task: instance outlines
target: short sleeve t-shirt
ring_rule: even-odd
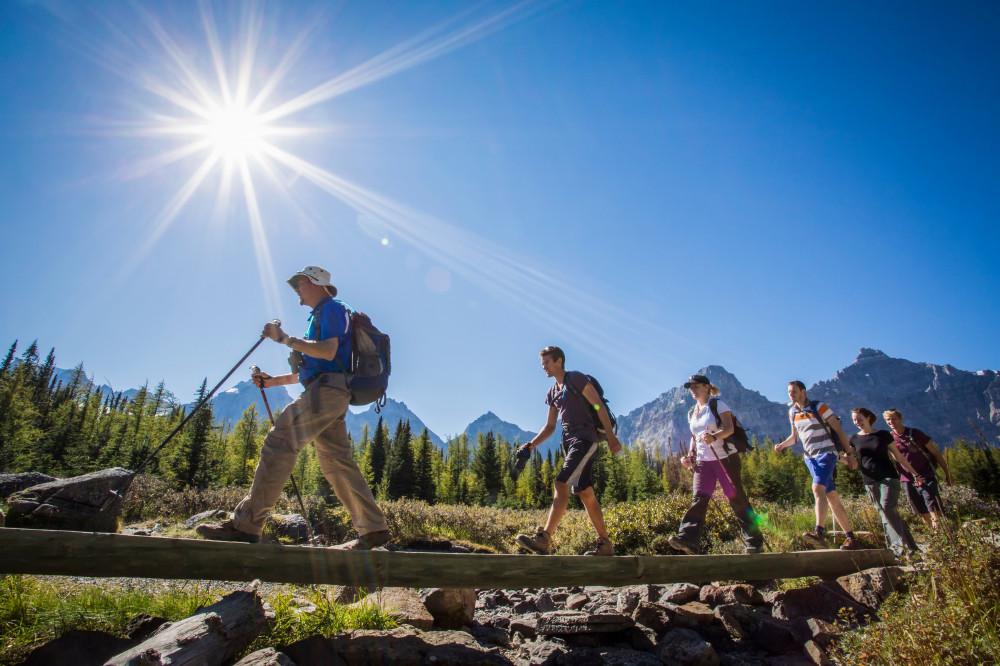
[[[885,430],[877,430],[869,434],[858,433],[850,437],[850,442],[857,451],[861,471],[864,483],[869,484],[888,479],[898,479],[898,473],[890,457],[888,447],[894,440],[891,433]]]
[[[910,464],[922,478],[934,479],[934,470],[928,458],[930,454],[925,447],[932,441],[923,431],[915,428],[906,428],[902,436],[891,433],[900,451]],[[905,482],[914,482],[912,476],[904,469],[899,469],[899,475],[901,480]]]
[[[546,397],[546,404],[556,408],[562,424],[564,436],[570,435],[593,442],[598,441],[598,435],[592,418],[593,408],[582,395],[584,389],[589,382],[585,374],[573,371],[567,371],[563,379],[563,384],[556,383],[550,389]],[[579,395],[565,385],[570,382]]]
[[[349,369],[351,353],[348,329],[348,317],[346,309],[340,302],[328,297],[319,302],[311,312],[305,340],[320,341],[336,337],[340,341],[335,359],[329,360],[316,358],[303,354],[303,364],[299,370],[299,381],[303,383],[318,374],[328,372],[344,372]]]
[[[792,421],[802,443],[806,457],[814,457],[835,450],[835,445],[823,423],[816,418],[816,413],[825,421],[829,421],[835,417],[832,410],[824,403],[817,403],[815,413],[808,405],[804,408],[793,402],[789,410],[789,417]]]
[[[710,408],[710,404],[701,405],[696,402],[688,417],[689,426],[696,443],[696,453],[698,461],[710,461],[727,457],[732,452],[732,447],[727,447],[724,441],[718,441],[711,444],[706,444],[700,439],[700,435],[707,433],[712,434],[722,430]],[[722,399],[717,399],[717,409],[720,419],[725,412],[731,412],[729,406]]]

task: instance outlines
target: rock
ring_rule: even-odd
[[[422,603],[418,593],[408,588],[383,588],[350,605],[354,607],[368,603],[373,603],[385,609],[395,615],[400,623],[410,625],[418,629],[430,630],[434,623],[434,618]]]
[[[650,602],[642,601],[635,610],[632,615],[632,619],[636,624],[650,629],[659,635],[672,624],[675,614],[664,607]]]
[[[759,646],[773,655],[779,655],[797,649],[798,645],[789,622],[769,617],[761,616],[759,621],[753,629],[753,641]]]
[[[699,598],[700,588],[696,585],[685,583],[669,585],[663,592],[660,598],[660,602],[664,602],[681,605],[695,600]]]
[[[657,655],[663,665],[670,666],[715,666],[720,663],[719,658],[711,644],[706,641],[694,631],[683,628],[676,628],[667,632],[657,648]]]
[[[571,610],[578,610],[584,607],[588,603],[590,602],[590,597],[585,594],[578,594],[569,595],[567,598],[565,604],[566,609]]]
[[[749,637],[755,618],[749,618],[745,609],[749,609],[749,614],[752,615],[753,611],[749,607],[738,604],[721,604],[714,609],[714,615],[732,638],[741,640]]]
[[[632,613],[639,604],[641,599],[639,593],[630,588],[625,588],[619,592],[617,597],[616,608],[619,613],[628,614]]]
[[[145,614],[138,614],[129,619],[125,628],[125,632],[128,637],[138,643],[144,641],[155,633],[164,625],[169,622],[166,618],[158,617]]]
[[[718,587],[722,594],[722,601],[719,603],[732,604],[763,605],[765,602],[762,594],[755,586],[747,584],[737,584],[733,585],[727,585]]]
[[[556,605],[550,594],[546,592],[543,592],[535,597],[534,601],[536,609],[541,613],[545,613],[553,611],[556,609]]]
[[[538,612],[534,599],[527,599],[516,603],[513,607],[513,612],[517,614],[524,614]]]
[[[476,596],[475,590],[466,588],[461,589],[447,588],[427,588],[420,590],[419,596],[424,606],[433,617],[435,626],[445,629],[459,629],[473,622],[475,612]]]
[[[122,500],[111,502],[106,509],[100,510],[106,501],[115,497],[109,491],[121,488],[132,472],[122,468],[112,468],[67,479],[42,483],[12,494],[8,499],[9,513],[6,521],[10,527],[26,527],[99,532],[117,532],[119,519],[123,506]]]
[[[832,662],[827,655],[824,649],[818,645],[815,641],[810,640],[805,643],[803,647],[803,651],[808,658],[817,666],[829,666]]]
[[[509,665],[509,661],[498,654],[485,650],[469,633],[453,631],[424,632],[412,626],[406,626],[387,631],[373,631],[359,630],[337,634],[328,638],[314,636],[286,647],[280,650],[298,664],[312,666],[358,666],[372,664],[392,664],[396,666],[421,666],[428,663],[437,666],[494,666]]]
[[[692,601],[675,608],[677,614],[688,618],[702,624],[710,624],[715,621],[715,617],[713,609],[705,604],[696,601]]]
[[[195,514],[182,523],[182,526],[187,529],[193,529],[202,524],[210,522],[225,520],[229,518],[229,512],[221,509],[214,509]]]
[[[310,527],[307,521],[302,515],[295,513],[289,514],[272,514],[269,519],[277,536],[290,539],[297,543],[303,543],[308,542],[310,533]]]
[[[906,583],[903,571],[900,567],[882,567],[852,574],[838,578],[837,582],[857,602],[876,610],[892,594],[906,590]]]
[[[106,660],[136,645],[137,641],[119,638],[103,632],[75,630],[67,632],[61,636],[33,650],[20,666],[57,666],[63,664],[77,666],[102,666]]]
[[[722,603],[726,603],[722,589],[717,585],[713,584],[709,584],[701,587],[697,598],[699,602],[703,603],[710,606],[716,606]]]
[[[541,641],[533,642],[526,645],[529,656],[529,663],[533,666],[553,666],[560,663],[560,657],[567,655],[569,651],[564,642],[556,640]]]
[[[45,483],[57,481],[56,478],[37,472],[25,472],[23,473],[0,474],[0,499],[4,499],[14,493]]]
[[[616,613],[603,613],[595,614],[572,611],[555,611],[541,616],[536,620],[536,630],[539,634],[552,635],[595,633],[604,633],[622,631],[635,625],[629,617]]]
[[[502,628],[489,625],[478,625],[472,627],[472,636],[480,642],[500,646],[506,648],[510,646],[510,638],[508,632]]]
[[[533,617],[519,617],[511,620],[509,627],[511,634],[515,633],[519,633],[526,638],[534,638],[537,634],[537,619]]]
[[[831,622],[836,621],[840,610],[844,608],[854,612],[860,617],[872,617],[872,610],[859,604],[837,582],[823,582],[811,586],[778,593],[775,598],[772,614],[776,619],[793,620],[800,618],[816,617]]]
[[[661,666],[662,662],[654,655],[643,651],[618,648],[612,648],[600,651],[601,663],[605,666]],[[570,661],[574,655],[575,651],[569,655]]]
[[[363,598],[368,594],[375,592],[377,588],[363,588],[351,586],[339,586],[334,586],[332,597],[332,601],[336,603],[345,605],[353,603]]]
[[[233,666],[296,666],[296,664],[290,657],[270,647],[249,654],[238,662]]]
[[[817,618],[811,618],[807,620],[806,625],[811,639],[821,647],[825,649],[831,646],[836,637],[841,633],[839,629],[836,625]]]

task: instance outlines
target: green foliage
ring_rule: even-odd
[[[935,663],[978,664],[995,663],[1000,650],[1000,531],[995,523],[991,525],[973,525],[948,535],[943,534],[932,539],[930,548],[925,554],[925,565],[909,582],[909,593],[892,598],[880,609],[881,621],[843,634],[831,655],[841,664],[868,664]]]

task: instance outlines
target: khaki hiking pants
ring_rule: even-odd
[[[331,485],[338,499],[350,512],[355,529],[361,534],[388,529],[384,514],[375,502],[372,492],[353,457],[344,419],[351,399],[345,377],[338,373],[330,373],[314,382],[282,411],[264,441],[249,494],[235,507],[233,523],[238,530],[260,536],[264,524],[292,473],[300,451],[310,441],[314,442],[318,461],[322,472]]]

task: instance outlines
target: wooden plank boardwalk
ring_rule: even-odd
[[[399,551],[343,551],[305,546],[259,545],[203,540],[28,529],[0,528],[0,574],[33,574],[108,577],[244,581],[259,579],[266,582],[391,587],[501,588],[506,589],[584,585],[623,586],[648,583],[705,582],[716,580],[758,580],[812,576],[828,579],[868,568],[896,564],[891,550],[828,550],[750,555],[621,556],[613,557],[498,555],[438,553]]]

